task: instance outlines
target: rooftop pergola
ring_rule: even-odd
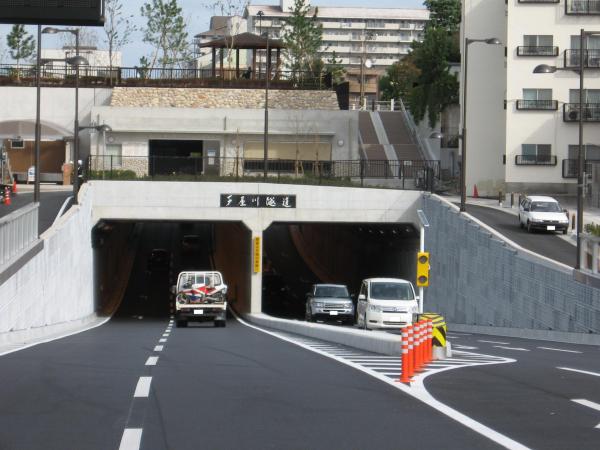
[[[251,33],[243,33],[218,39],[199,45],[200,48],[212,48],[212,76],[217,77],[216,62],[216,58],[217,49],[221,49],[219,63],[220,73],[224,74],[224,53],[228,50],[235,50],[236,54],[236,64],[235,71],[236,77],[240,78],[239,55],[240,49],[245,50],[252,50],[252,70],[251,77],[253,80],[256,76],[256,60],[257,50],[261,49],[268,50],[267,61],[267,73],[270,73],[272,57],[272,50],[276,49],[276,73],[279,72],[281,61],[281,49],[285,48],[281,40],[275,39],[271,39]]]

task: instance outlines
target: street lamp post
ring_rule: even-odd
[[[264,122],[264,172],[263,176],[265,181],[267,180],[267,176],[268,168],[267,170],[268,158],[268,102],[269,88],[270,70],[270,66],[269,39],[269,34],[268,30],[265,31],[266,37],[266,69],[265,92]]]
[[[79,159],[79,129],[78,112],[79,80],[79,64],[71,64],[75,66],[75,105],[74,128],[73,170],[77,172],[77,166]],[[75,58],[79,58],[79,29],[75,28],[73,29],[60,29],[52,27],[47,27],[42,30],[42,33],[50,34],[65,33],[69,33],[75,35],[75,51],[76,53]],[[78,204],[77,196],[79,188],[79,180],[76,175],[73,179],[73,204]],[[64,60],[73,59],[71,58],[67,58]]]
[[[35,133],[34,156],[34,202],[40,202],[40,156],[41,134],[41,113],[40,109],[41,95],[40,80],[41,58],[41,25],[38,24],[37,29],[36,75],[36,112]]]
[[[577,246],[575,269],[580,271],[581,267],[582,246],[581,243],[581,235],[583,231],[583,194],[585,179],[585,163],[583,137],[584,107],[584,71],[585,67],[584,60],[584,55],[586,55],[586,37],[592,35],[598,35],[600,32],[592,31],[586,31],[582,28],[580,31],[579,59],[578,63],[579,81],[578,130],[578,165],[577,206],[576,234]],[[542,63],[534,68],[533,73],[538,74],[542,74],[553,73],[559,70],[571,70],[567,68],[559,68],[555,66],[550,66]]]
[[[362,47],[362,53],[360,57],[360,102],[359,109],[362,109],[365,103],[365,66],[370,69],[372,66],[372,61],[366,58],[366,41],[371,40],[373,36],[371,31],[363,33]]]

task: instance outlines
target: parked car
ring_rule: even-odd
[[[402,328],[413,323],[413,316],[418,313],[418,300],[412,283],[404,279],[388,278],[371,278],[362,281],[357,301],[356,314],[356,322],[359,327],[364,329],[385,328]]]
[[[337,284],[314,284],[311,288],[310,292],[306,294],[306,314],[305,312],[306,321],[324,320],[329,319],[341,320],[342,322],[352,324],[354,321],[354,306],[351,298],[345,285]]]
[[[148,258],[147,267],[149,271],[155,271],[168,270],[170,263],[170,252],[165,249],[159,248],[154,248],[151,252]]]
[[[551,197],[545,196],[524,196],[519,203],[519,227],[526,228],[529,233],[535,229],[553,231],[560,231],[564,234],[568,232],[569,221],[567,211],[562,209],[558,201]]]

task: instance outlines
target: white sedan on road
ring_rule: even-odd
[[[543,196],[526,196],[519,202],[519,224],[521,228],[525,228],[530,232],[535,229],[553,231],[562,231],[563,235],[567,233],[569,222],[567,213],[560,206],[557,200],[551,197]]]

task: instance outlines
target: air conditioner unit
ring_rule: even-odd
[[[568,112],[568,118],[571,120],[578,120],[579,118],[579,114],[577,110],[572,110]]]
[[[11,149],[22,149],[25,147],[24,140],[19,138],[15,139],[10,139],[10,145]]]

